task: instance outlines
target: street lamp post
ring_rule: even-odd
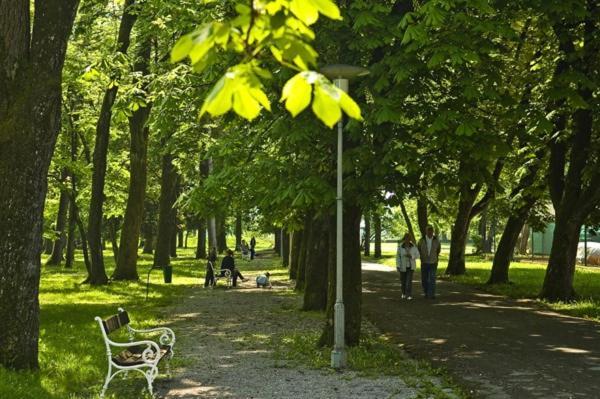
[[[346,364],[345,337],[345,312],[343,298],[343,170],[342,166],[343,152],[343,117],[338,122],[337,166],[336,214],[336,301],[334,307],[334,345],[331,355],[331,367],[337,369],[344,368]],[[366,75],[370,72],[365,68],[347,65],[337,64],[323,67],[321,71],[327,77],[334,80],[335,85],[345,92],[348,92],[350,79]]]

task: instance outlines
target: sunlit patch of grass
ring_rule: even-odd
[[[546,263],[526,262],[515,262],[511,263],[509,274],[511,283],[507,284],[490,285],[486,284],[489,278],[492,262],[478,257],[468,257],[467,262],[467,273],[462,276],[451,277],[453,281],[473,285],[487,292],[519,299],[520,298],[537,299],[541,290],[546,270]],[[574,316],[600,321],[600,299],[598,295],[600,291],[600,268],[592,267],[577,266],[574,279],[574,287],[579,299],[569,303],[552,303],[541,301],[539,302],[558,312]]]
[[[94,320],[95,316],[106,317],[116,313],[118,307],[122,307],[129,311],[134,326],[149,327],[163,324],[169,310],[168,306],[182,300],[186,294],[204,283],[205,261],[193,259],[194,251],[190,249],[178,249],[179,257],[172,260],[173,270],[173,284],[164,284],[161,270],[152,271],[150,275],[149,297],[146,301],[146,280],[152,264],[152,255],[141,255],[138,262],[139,282],[113,282],[106,286],[94,287],[80,283],[87,277],[80,252],[76,257],[75,267],[70,271],[60,267],[43,267],[40,285],[40,340],[39,351],[40,371],[36,373],[15,372],[0,368],[0,398],[62,399],[67,398],[77,399],[93,397],[99,393],[106,373],[107,363],[105,348],[98,325]],[[110,386],[107,397],[124,398],[143,398],[147,396],[145,392],[145,380],[139,375],[130,373],[127,379],[117,378]],[[242,271],[246,271],[251,277],[263,271],[281,268],[281,259],[265,256],[252,262],[237,260]],[[104,253],[107,272],[109,276],[114,268],[113,253],[109,250]],[[273,279],[286,279],[284,270],[275,270]],[[121,333],[116,340],[126,340],[125,334]]]

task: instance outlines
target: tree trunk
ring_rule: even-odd
[[[280,229],[276,229],[274,233],[274,249],[275,253],[279,256],[281,256],[281,231]]]
[[[371,236],[370,219],[370,215],[369,213],[365,213],[364,218],[364,224],[365,222],[364,231],[364,256],[370,256],[370,246]]]
[[[178,175],[173,162],[174,157],[170,154],[163,154],[162,160],[161,190],[159,204],[159,216],[157,238],[153,264],[156,267],[170,266],[170,261],[171,243],[174,233],[176,213],[174,206],[177,194],[177,185]]]
[[[374,255],[375,260],[376,259],[380,259],[382,256],[381,241],[382,231],[381,222],[381,218],[379,214],[375,213],[373,215],[374,228],[375,232]]]
[[[184,242],[184,230],[182,229],[178,229],[177,232],[177,248],[183,248],[185,247]]]
[[[130,144],[130,177],[127,202],[122,229],[119,256],[116,263],[116,268],[112,276],[113,280],[139,280],[137,269],[138,246],[144,213],[145,194],[147,181],[147,154],[149,130],[147,123],[151,110],[151,103],[146,106],[140,106],[129,118]],[[134,69],[145,76],[149,74],[149,64],[151,49],[151,43],[146,41],[140,45]]]
[[[405,220],[405,222],[407,226],[408,232],[412,238],[415,243],[416,243],[416,238],[412,223],[406,209],[403,201],[400,201],[400,205],[401,211]]]
[[[110,128],[112,113],[112,108],[116,99],[119,85],[114,85],[106,90],[104,96],[96,128],[96,135],[93,160],[92,186],[88,220],[88,236],[92,266],[91,285],[107,284],[108,280],[105,269],[102,248],[102,228],[105,178],[107,165],[107,156],[110,133]],[[124,11],[120,24],[117,42],[117,53],[126,53],[130,43],[131,30],[137,18],[137,13],[130,12],[135,0],[125,0]]]
[[[299,291],[303,289],[305,284],[305,274],[307,262],[309,243],[311,239],[312,229],[312,221],[310,217],[306,217],[305,219],[303,232],[299,250],[297,271],[296,274],[296,279],[295,290]]]
[[[198,224],[197,243],[196,253],[195,258],[198,259],[207,259],[207,253],[206,246],[207,242],[206,229],[206,220],[201,218]]]
[[[282,231],[282,265],[283,267],[287,267],[289,266],[290,256],[290,233],[288,233],[284,228]]]
[[[580,218],[575,215],[575,212],[564,212],[561,216],[557,216],[556,223],[549,260],[541,293],[541,297],[550,301],[570,301],[575,299],[575,292],[573,286],[573,280],[575,269],[577,248],[582,224]]]
[[[241,214],[236,215],[235,230],[235,248],[237,252],[241,249],[242,235],[242,219]]]
[[[77,206],[76,202],[77,182],[77,177],[74,170],[70,170],[69,173],[71,184],[69,195],[70,196],[69,200],[70,204],[69,208],[68,227],[67,243],[65,264],[65,268],[72,268],[74,263],[75,245],[77,222]],[[78,146],[77,137],[77,132],[71,124],[70,139],[70,159],[73,165],[77,160],[77,150]]]
[[[217,248],[220,254],[228,249],[227,242],[226,230],[225,221],[225,216],[221,216],[217,218],[217,225],[216,223],[217,233],[216,237],[217,241]]]
[[[143,237],[144,243],[142,253],[147,254],[152,254],[154,250],[154,227],[149,223],[144,223],[141,230]]]
[[[170,257],[173,258],[177,258],[177,240],[178,234],[177,227],[175,224],[174,231],[171,237],[170,248]]]
[[[449,275],[460,275],[464,274],[466,270],[465,261],[465,257],[466,245],[468,237],[468,232],[471,219],[470,216],[476,197],[479,192],[478,188],[477,190],[463,190],[460,196],[457,215],[451,231],[450,250],[448,265],[445,273]]]
[[[111,217],[108,221],[108,228],[109,238],[111,242],[111,247],[113,254],[114,259],[116,265],[117,259],[118,261],[119,249],[118,232],[120,223],[119,218]]]
[[[53,254],[52,253],[53,247],[53,241],[49,239],[45,238],[43,240],[44,250],[44,254],[49,255]]]
[[[330,217],[324,216],[313,220],[312,232],[308,244],[308,252],[306,260],[303,294],[304,293],[302,310],[325,310],[327,303],[327,292],[328,288],[327,281],[328,271],[327,267],[329,254],[330,236],[331,222]]]
[[[529,206],[523,206],[516,212],[512,213],[508,219],[497,249],[495,254],[488,284],[501,284],[510,282],[508,273],[517,240],[523,226],[533,203]]]
[[[347,346],[355,346],[359,344],[361,328],[362,283],[360,245],[360,231],[361,209],[353,204],[344,206],[343,235],[344,244],[343,253],[343,292],[345,315],[345,340]],[[332,346],[334,339],[334,307],[336,299],[335,289],[336,285],[335,245],[331,245],[328,278],[329,283],[328,287],[327,318],[319,343],[320,346]],[[332,240],[336,232],[332,232]]]
[[[70,34],[78,5],[78,0],[48,0],[35,2],[33,24],[31,24],[31,1],[0,1],[0,105],[0,305],[0,366],[17,370],[38,369],[39,306],[38,296],[41,261],[44,203],[47,190],[47,175],[58,133],[60,129],[62,72],[68,38]]]
[[[291,250],[289,274],[289,278],[293,280],[297,278],[299,262],[300,251],[303,239],[303,230],[293,231],[291,243]]]
[[[521,255],[526,255],[528,250],[529,237],[530,233],[530,228],[529,224],[525,223],[522,228],[521,231],[518,244],[518,253]]]
[[[67,217],[69,205],[69,197],[65,189],[61,189],[59,201],[59,206],[56,220],[55,231],[58,236],[54,242],[51,255],[46,264],[48,266],[59,266],[63,259],[63,254],[66,242],[66,233]],[[67,175],[66,170],[64,170],[63,175],[65,179]]]
[[[425,237],[426,233],[426,228],[429,224],[428,219],[428,201],[426,195],[419,195],[417,199],[417,215],[419,228],[421,237]]]

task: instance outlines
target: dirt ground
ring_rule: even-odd
[[[248,274],[249,280],[235,289],[206,289],[199,287],[191,290],[187,298],[170,311],[170,325],[177,333],[173,378],[169,380],[161,378],[156,381],[156,390],[159,398],[287,398],[292,399],[365,398],[393,398],[400,399],[417,397],[417,392],[397,376],[385,376],[374,378],[367,378],[348,371],[338,373],[331,370],[312,369],[283,360],[274,354],[273,339],[282,334],[320,331],[324,323],[321,316],[299,311],[301,297],[294,295],[288,284],[276,286],[271,290],[255,288],[253,276]]]
[[[363,315],[398,343],[403,343],[406,351],[416,358],[428,360],[435,366],[442,366],[456,379],[468,387],[474,397],[498,399],[511,398],[600,398],[600,324],[582,319],[561,315],[543,308],[532,300],[514,300],[482,292],[470,287],[446,281],[438,281],[437,300],[427,299],[421,296],[420,276],[415,273],[413,289],[414,300],[401,300],[399,277],[394,269],[380,265],[363,263]]]

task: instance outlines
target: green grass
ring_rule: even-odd
[[[348,369],[356,372],[362,376],[370,377],[391,376],[399,376],[410,387],[414,388],[416,392],[415,398],[465,398],[469,396],[442,369],[434,368],[426,362],[418,361],[408,358],[402,348],[389,340],[387,336],[377,333],[365,323],[360,345],[348,348],[347,352],[348,360]],[[318,348],[316,344],[319,338],[319,332],[314,333],[294,333],[275,338],[272,345],[276,350],[275,357],[281,361],[304,365],[312,368],[323,369],[329,369],[331,348]]]
[[[486,283],[490,275],[492,260],[484,257],[471,255],[467,257],[466,262],[467,273],[462,276],[451,277],[451,280],[461,283],[474,286],[484,291],[517,299],[537,299],[543,283],[547,264],[542,260],[515,262],[511,263],[509,274],[511,284],[487,285]],[[578,300],[568,303],[550,303],[543,301],[538,301],[543,305],[555,311],[572,316],[580,317],[600,322],[600,267],[588,267],[577,265],[574,280],[574,288],[578,296]],[[364,257],[363,260],[395,267],[395,261],[396,243],[382,243],[382,256],[379,260],[372,257]],[[443,277],[449,249],[448,245],[443,245],[438,276]],[[467,253],[471,252],[467,248]]]
[[[107,362],[104,343],[98,325],[94,320],[95,316],[105,317],[116,313],[118,306],[128,310],[134,326],[147,327],[159,325],[166,317],[167,307],[179,301],[188,290],[203,285],[205,262],[193,259],[193,250],[191,246],[188,250],[179,250],[180,257],[173,259],[173,284],[163,284],[161,271],[152,271],[149,299],[145,301],[147,272],[152,264],[152,255],[142,255],[138,263],[140,282],[114,282],[106,286],[94,287],[79,284],[87,276],[80,253],[76,258],[76,266],[72,271],[61,268],[43,267],[40,285],[40,338],[39,353],[40,369],[38,373],[20,373],[0,368],[0,398],[39,399],[87,398],[96,396],[100,391],[107,368]],[[145,381],[141,376],[131,375],[125,380],[118,378],[110,385],[107,397],[125,398],[144,397]],[[280,259],[264,259],[259,258],[252,262],[238,261],[242,272],[268,270],[280,265]],[[110,275],[114,267],[111,250],[105,252],[106,271]],[[264,247],[269,245],[263,241]]]

